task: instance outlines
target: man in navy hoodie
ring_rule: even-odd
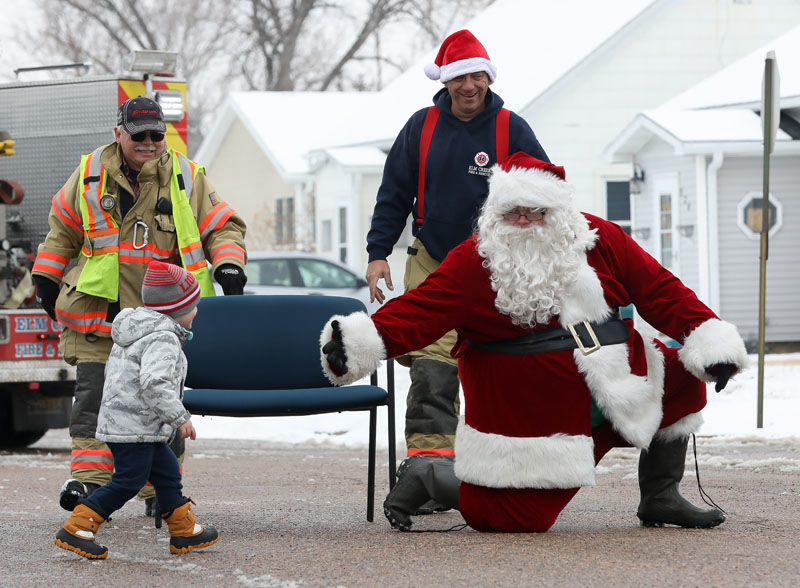
[[[434,271],[452,249],[472,234],[479,210],[489,192],[487,182],[491,167],[510,153],[523,151],[543,161],[549,160],[530,127],[521,117],[503,108],[503,100],[488,88],[496,79],[496,69],[482,44],[467,30],[460,30],[445,39],[433,64],[425,66],[426,76],[445,85],[433,98],[434,106],[418,110],[403,127],[388,154],[367,240],[369,259],[366,275],[372,300],[384,301],[385,295],[377,283],[382,278],[389,289],[394,289],[387,259],[412,213],[414,242],[408,249],[404,285],[406,292],[418,286]],[[449,355],[457,337],[454,330],[435,343],[397,359],[410,369],[410,386],[407,399],[405,435],[409,456],[420,455],[432,460],[453,459],[455,434],[459,411],[459,384],[456,360]],[[445,509],[430,501],[418,513],[422,514]],[[394,494],[404,490],[401,467]]]

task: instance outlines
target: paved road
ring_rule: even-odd
[[[222,539],[213,547],[181,556],[169,555],[167,525],[158,530],[142,514],[142,502],[128,503],[98,535],[111,552],[107,561],[92,562],[56,548],[51,541],[65,514],[57,505],[57,494],[68,467],[68,438],[65,430],[53,431],[29,450],[0,453],[0,587],[68,586],[208,586],[279,587],[302,586],[448,586],[800,586],[800,438],[774,440],[698,438],[701,480],[707,493],[729,513],[729,521],[714,530],[650,529],[639,527],[635,516],[637,451],[616,449],[600,463],[597,487],[582,489],[547,534],[481,534],[468,529],[449,533],[401,533],[390,529],[379,509],[374,523],[365,522],[366,450],[320,446],[285,446],[253,441],[190,441],[184,470],[187,493],[195,499],[200,520],[218,527]],[[419,529],[443,529],[464,521],[456,511],[417,519]],[[694,500],[699,500],[691,463],[682,490]],[[379,505],[389,485],[384,468],[378,481]]]

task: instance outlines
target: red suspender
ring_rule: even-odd
[[[430,106],[426,114],[420,136],[418,186],[417,197],[417,224],[421,226],[424,220],[424,213],[425,173],[427,157],[433,134],[440,112],[437,106]],[[498,112],[496,119],[496,163],[502,161],[508,156],[509,138],[509,127],[510,111],[502,107]]]
[[[433,134],[440,112],[437,106],[430,106],[427,112],[422,129],[420,141],[419,167],[418,174],[418,190],[417,197],[418,211],[416,222],[421,226],[423,222],[425,183],[425,177],[426,161]]]
[[[509,138],[509,127],[510,111],[503,108],[498,113],[496,117],[496,164],[502,161],[508,156]]]

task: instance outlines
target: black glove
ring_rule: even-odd
[[[223,290],[224,295],[242,295],[247,278],[243,270],[237,266],[230,264],[223,264],[217,268],[214,274],[215,280],[219,283]]]
[[[705,368],[706,373],[716,378],[716,383],[715,388],[716,392],[720,392],[727,384],[731,376],[736,368],[734,364],[724,363],[719,363]]]
[[[32,279],[36,289],[36,299],[39,304],[52,320],[56,321],[55,310],[55,305],[60,289],[60,285],[49,279],[39,275],[33,275]]]
[[[344,347],[341,329],[337,320],[333,320],[331,324],[332,329],[331,340],[322,347],[322,351],[325,355],[331,369],[336,375],[340,377],[347,373],[347,359]]]

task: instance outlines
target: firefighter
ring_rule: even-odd
[[[486,196],[488,173],[492,163],[510,151],[524,150],[546,161],[546,155],[529,125],[521,118],[503,107],[503,100],[489,88],[496,78],[497,71],[485,48],[469,30],[460,30],[443,41],[435,62],[425,67],[426,76],[445,85],[433,96],[434,106],[417,111],[400,132],[388,155],[367,238],[368,263],[366,274],[371,299],[384,303],[385,296],[378,284],[381,279],[389,289],[393,289],[391,273],[387,259],[402,232],[410,212],[414,217],[413,229],[414,243],[408,249],[404,281],[405,292],[417,287],[440,265],[448,252],[471,234],[477,213]],[[422,455],[426,459],[454,459],[453,445],[459,412],[459,381],[456,361],[448,353],[456,340],[456,332],[448,332],[440,340],[397,359],[411,370],[405,419],[405,438],[409,456]],[[428,503],[420,510],[420,514],[442,509],[436,503]]]
[[[147,97],[132,97],[119,106],[113,142],[82,157],[80,165],[53,198],[49,218],[49,232],[39,248],[32,274],[39,302],[43,309],[63,326],[59,347],[66,362],[76,366],[76,387],[69,428],[72,444],[70,477],[61,489],[60,505],[71,511],[79,500],[110,481],[114,466],[108,446],[94,438],[103,388],[105,363],[112,347],[111,323],[121,309],[142,306],[141,290],[146,268],[152,259],[180,265],[197,277],[203,297],[215,294],[211,273],[227,295],[241,295],[246,279],[245,223],[231,206],[219,198],[201,166],[165,145],[166,126],[160,105]],[[139,496],[146,499],[146,514],[155,514],[154,491],[148,485]],[[183,439],[178,439],[171,446],[182,461]]]

